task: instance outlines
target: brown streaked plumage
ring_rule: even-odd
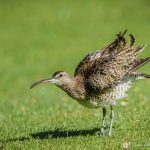
[[[58,71],[53,74],[52,78],[39,81],[33,84],[31,88],[38,84],[48,82],[53,83],[66,92],[70,96],[75,99],[81,104],[87,107],[94,108],[102,107],[103,113],[103,117],[100,131],[100,135],[104,135],[104,127],[106,112],[106,105],[109,104],[111,111],[110,119],[109,136],[111,136],[114,113],[112,107],[116,100],[125,97],[127,91],[130,87],[132,81],[139,79],[150,78],[150,75],[139,72],[136,70],[138,69],[150,61],[150,57],[145,58],[141,59],[137,59],[138,55],[142,52],[145,46],[135,46],[135,40],[134,36],[130,33],[130,44],[127,44],[126,40],[124,37],[126,30],[122,33],[120,32],[117,36],[116,40],[107,46],[91,54],[88,54],[79,64],[76,69],[73,77],[69,76],[66,72],[62,71]]]

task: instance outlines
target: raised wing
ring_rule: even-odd
[[[102,50],[100,58],[95,60],[92,64],[88,69],[86,75],[86,84],[88,88],[96,91],[99,90],[103,90],[103,89],[112,87],[117,85],[127,73],[131,72],[133,67],[135,67],[135,63],[133,62],[138,62],[135,60],[139,53],[143,50],[144,46],[135,47],[134,44],[135,40],[133,36],[134,35],[130,35],[131,42],[130,45],[126,46],[126,42],[122,35],[120,33],[118,36],[118,42],[116,42],[120,44],[116,44],[113,48],[109,46],[108,48]]]
[[[115,41],[110,44],[102,49],[99,50],[93,53],[86,55],[84,59],[80,62],[76,69],[74,74],[75,76],[80,74],[85,75],[86,73],[93,64],[94,63],[96,63],[94,62],[98,60],[96,59],[101,59],[106,57],[115,51],[120,50],[118,49],[122,49],[126,43],[125,38],[123,37],[126,32],[126,29],[123,33],[119,32],[121,33],[117,34],[117,39],[115,39]],[[132,35],[132,39],[131,43],[133,44],[134,43],[134,39]]]

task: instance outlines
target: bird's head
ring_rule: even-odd
[[[68,82],[70,78],[69,76],[66,72],[62,71],[58,71],[56,72],[52,75],[53,76],[47,79],[44,79],[36,82],[32,84],[30,88],[32,88],[37,85],[43,83],[48,83],[46,82],[52,83],[60,87],[62,87],[65,83],[66,85],[67,80]]]

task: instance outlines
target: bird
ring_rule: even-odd
[[[32,88],[37,85],[43,83],[50,83],[54,84],[58,87],[64,91],[71,97],[76,100],[80,104],[89,108],[102,108],[102,118],[99,135],[100,137],[105,134],[105,121],[106,117],[107,107],[108,105],[110,108],[110,119],[108,135],[110,137],[112,134],[112,130],[114,119],[114,112],[113,107],[118,99],[121,99],[127,96],[127,92],[130,88],[133,81],[141,79],[150,78],[150,75],[138,71],[138,69],[150,61],[150,57],[142,58],[138,59],[139,54],[145,49],[145,45],[139,46],[135,46],[135,37],[131,34],[129,34],[130,40],[128,43],[125,37],[124,37],[127,30],[123,32],[119,32],[116,36],[117,36],[114,41],[103,48],[89,54],[85,56],[83,60],[79,63],[75,71],[73,77],[64,71],[58,71],[53,74],[52,77],[42,80],[36,82],[32,84],[30,88]]]

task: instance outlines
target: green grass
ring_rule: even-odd
[[[76,102],[67,96],[64,92],[52,85],[44,84],[30,91],[29,88],[33,81],[51,76],[54,71],[60,70],[64,70],[72,74],[79,61],[88,53],[92,51],[100,48],[108,44],[115,38],[115,34],[127,28],[129,33],[133,33],[137,40],[137,44],[147,44],[147,47],[141,56],[150,56],[150,12],[149,8],[150,2],[147,0],[127,1],[97,1],[92,1],[88,0],[84,1],[27,1],[8,1],[0,1],[0,76],[1,80],[0,87],[0,149],[12,150],[15,149],[57,149],[69,150],[78,149],[88,149],[92,150],[99,149],[123,149],[123,143],[130,143],[129,149],[149,149],[146,145],[150,144],[150,80],[140,81],[134,84],[129,92],[129,96],[118,103],[115,108],[115,119],[112,138],[106,136],[99,138],[97,134],[99,129],[102,114],[101,109],[95,110],[85,108],[81,106]],[[149,73],[150,63],[140,70]],[[108,131],[109,116],[108,114],[106,130]],[[122,102],[128,105],[122,105]]]

